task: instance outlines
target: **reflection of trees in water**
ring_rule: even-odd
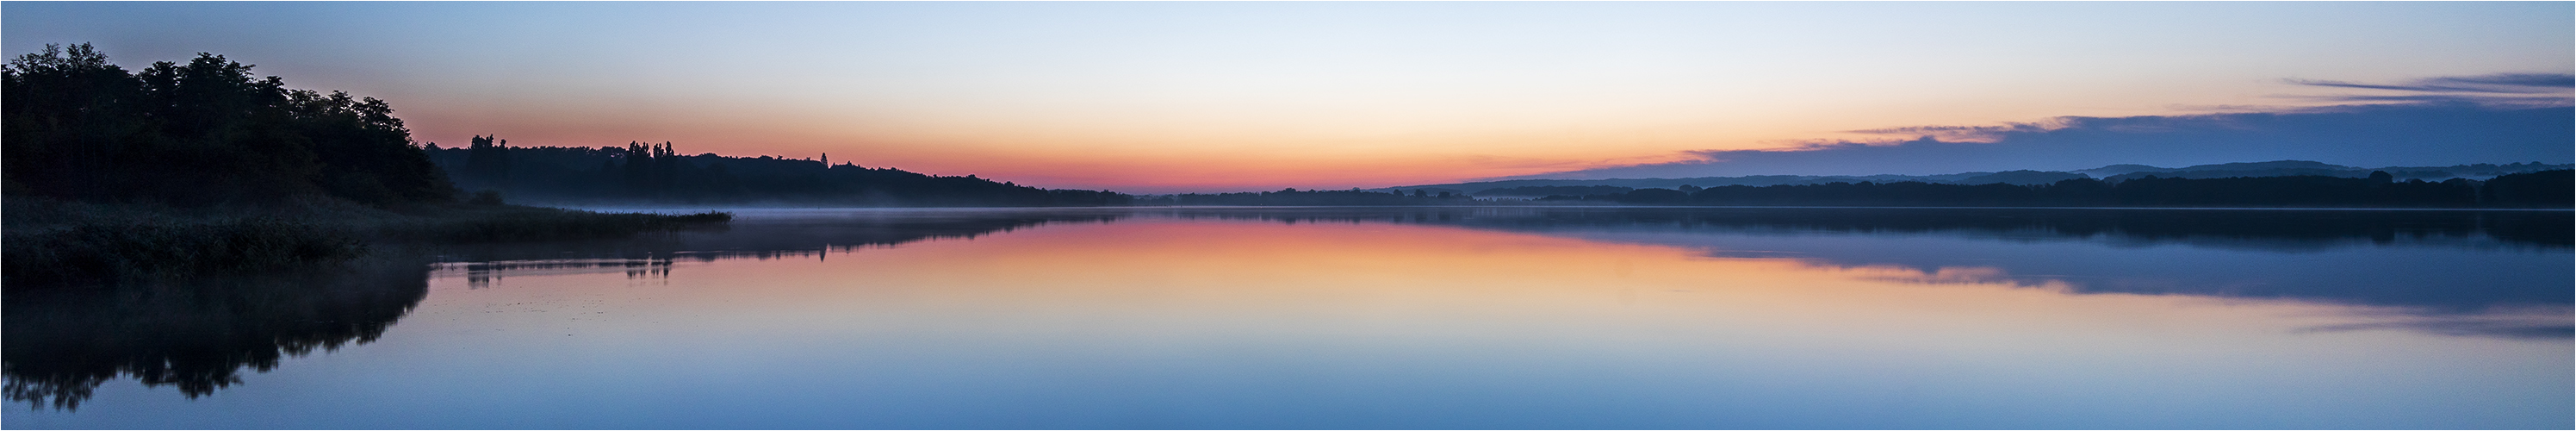
[[[934,239],[965,239],[1055,223],[1109,221],[1119,215],[943,212],[907,216],[756,222],[746,229],[718,229],[644,235],[633,239],[459,246],[437,250],[441,260],[470,262],[442,264],[376,262],[269,275],[99,288],[12,289],[5,304],[5,388],[10,400],[71,410],[89,398],[98,385],[126,376],[150,386],[172,385],[192,398],[241,382],[240,370],[270,371],[285,358],[374,340],[426,296],[430,270],[463,270],[477,288],[506,273],[625,271],[630,277],[667,278],[673,261],[815,256],[826,251],[889,246]]]
[[[1109,222],[1128,216],[1126,212],[1089,210],[1028,210],[980,212],[946,210],[940,211],[862,213],[858,215],[736,221],[727,229],[655,234],[619,241],[588,241],[483,245],[451,250],[435,268],[434,277],[464,276],[469,288],[483,288],[504,277],[566,274],[623,273],[631,279],[667,279],[675,261],[707,262],[730,259],[829,259],[830,253],[892,247],[922,241],[975,238],[1053,224]]]
[[[243,367],[262,372],[275,368],[284,358],[374,341],[427,295],[425,266],[415,263],[371,262],[273,275],[95,288],[13,289],[4,303],[0,356],[5,358],[5,389],[10,401],[66,409],[76,409],[99,385],[120,377],[133,377],[148,386],[174,386],[192,399],[240,382]]]
[[[825,252],[887,247],[927,240],[967,239],[1053,224],[1110,222],[1127,216],[1120,212],[1076,211],[1059,212],[1039,211],[980,212],[940,211],[934,212],[874,214],[861,217],[829,217],[759,220],[736,220],[728,229],[652,234],[628,240],[498,244],[454,248],[440,260],[455,262],[479,262],[464,270],[536,269],[549,265],[616,267],[649,266],[646,262],[683,260],[706,261],[740,258],[764,259],[814,257]]]
[[[564,259],[558,260],[472,262],[439,263],[433,266],[431,278],[449,277],[459,274],[465,275],[469,290],[490,287],[494,281],[506,275],[586,274],[608,272],[622,272],[630,279],[668,279],[673,261],[666,259]]]

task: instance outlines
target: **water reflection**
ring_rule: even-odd
[[[756,383],[760,392],[642,383],[644,390],[692,390],[707,398],[742,400],[664,419],[697,426],[923,428],[2454,428],[2564,426],[2566,338],[2498,336],[2567,318],[2562,311],[2481,308],[2449,320],[2415,305],[2265,294],[2261,288],[2337,272],[2443,272],[2436,255],[2564,261],[2563,251],[2487,239],[2476,230],[2425,239],[2325,236],[2313,247],[2246,247],[2171,239],[2108,245],[2105,232],[2087,238],[2016,229],[1852,232],[1762,224],[1686,226],[1612,214],[1571,223],[1524,223],[1532,214],[1423,209],[1351,219],[1322,210],[1192,210],[1138,212],[1112,223],[1058,225],[970,241],[935,241],[788,260],[743,257],[674,265],[668,279],[636,284],[607,273],[530,276],[454,299],[458,307],[549,300],[607,311],[614,325],[560,320],[581,340],[610,339],[617,355],[667,359],[581,363],[579,373],[673,375],[696,364],[724,363],[723,380]],[[2086,289],[2143,274],[2209,271],[2150,293]],[[634,395],[610,401],[639,411],[679,405],[676,400]],[[2548,272],[2502,266],[2524,286],[2551,283]],[[575,420],[607,428],[639,424],[604,413]],[[724,348],[681,353],[622,341]],[[735,412],[843,411],[847,414],[730,415]],[[2200,287],[2199,280],[2220,280],[2249,290]],[[2275,277],[2219,264],[2232,259]]]
[[[1320,208],[1300,210],[1176,210],[1159,215],[1187,219],[1239,219],[1299,223],[1393,223],[1443,225],[1699,249],[1713,257],[1772,257],[1804,259],[1845,268],[1890,265],[1931,273],[1950,268],[1992,268],[1988,275],[2032,284],[2063,280],[2073,292],[2169,294],[2248,298],[2286,298],[2345,304],[2409,307],[2421,314],[2523,314],[2532,309],[2557,309],[2576,301],[2565,259],[2576,238],[2576,217],[2565,211],[2315,211],[2279,210],[1727,208],[1427,208],[1393,211]],[[2498,334],[2566,334],[2568,324],[2507,330]]]
[[[124,376],[150,386],[173,386],[192,399],[241,382],[241,370],[270,371],[285,358],[373,342],[428,294],[424,267],[420,262],[374,262],[257,277],[234,277],[101,288],[25,289],[11,291],[4,303],[0,356],[5,358],[6,392],[10,401],[75,410],[101,384]]]
[[[1444,225],[1545,234],[1594,230],[1657,232],[1929,234],[2030,241],[2082,241],[2129,247],[2175,244],[2195,247],[2298,251],[2364,246],[2407,245],[2564,251],[2576,246],[2576,213],[2560,211],[2257,210],[2132,209],[1782,208],[1436,207],[1205,208],[938,210],[744,210],[734,231],[701,232],[614,242],[498,245],[468,250],[451,259],[465,261],[594,257],[642,258],[696,253],[706,258],[806,256],[811,252],[893,245],[932,239],[964,239],[1051,224],[1108,222],[1130,218],[1258,220],[1286,223],[1387,223]]]
[[[421,415],[393,422],[421,428],[527,427],[529,422],[455,422],[457,417],[560,418],[579,427],[780,428],[1983,428],[2412,427],[2411,422],[2263,422],[2120,416],[2119,395],[2207,411],[2258,405],[2299,414],[2446,411],[2403,403],[2481,402],[2548,414],[2568,396],[2564,387],[2519,386],[2468,402],[2417,399],[2563,377],[2570,326],[2568,212],[1448,208],[746,211],[731,228],[615,241],[504,245],[442,251],[443,262],[377,271],[347,271],[223,288],[10,295],[5,339],[12,400],[70,408],[119,375],[201,396],[240,381],[239,369],[272,370],[282,358],[375,340],[417,303],[421,309],[392,339],[361,350],[400,349],[351,367],[392,374],[384,391],[473,391],[476,415]],[[1164,423],[1121,420],[1195,417],[1149,407],[1176,405],[1271,414]],[[1963,420],[1941,412],[1994,410],[1982,400],[2033,410],[2025,422]],[[998,404],[1031,409],[989,420],[963,416]],[[2510,415],[2522,427],[2557,427],[2564,420]],[[614,404],[627,408],[551,409],[558,403]],[[2390,413],[2443,429],[2466,425]],[[323,420],[275,427],[347,427]],[[2402,384],[2363,380],[2419,374]],[[2333,399],[2323,387],[2367,395]],[[1302,405],[1299,415],[1260,409]]]
[[[795,210],[756,209],[739,211],[737,220],[724,228],[650,235],[622,240],[496,244],[442,249],[442,260],[453,262],[521,262],[507,265],[527,265],[537,261],[572,262],[588,259],[610,259],[613,266],[629,265],[628,261],[677,260],[702,261],[737,258],[768,259],[817,257],[825,252],[887,247],[928,240],[966,239],[1053,224],[1110,222],[1130,215],[1117,210],[967,210],[945,209],[905,210]]]
[[[2289,250],[2319,249],[2367,244],[2386,245],[2399,243],[2513,247],[2564,250],[2576,244],[2576,218],[2567,211],[2262,210],[2142,209],[1886,208],[1730,208],[1430,207],[1422,208],[1180,209],[1138,212],[1180,218],[1253,219],[1286,222],[1379,222],[1452,225],[1540,233],[1590,229],[1675,231],[1882,233],[1931,233],[1997,238],[2099,241],[2124,245],[2177,243],[2197,246]]]
[[[529,276],[622,272],[630,279],[655,279],[668,277],[674,262],[667,259],[572,259],[466,262],[449,262],[436,265],[433,273],[464,273],[470,288],[489,288],[495,280],[506,275]]]
[[[2576,325],[2560,318],[2576,300],[2576,276],[2545,269],[2576,245],[2576,214],[2565,211],[2447,211],[2119,209],[1417,207],[1407,208],[1321,208],[1235,208],[952,210],[753,210],[730,232],[684,234],[649,242],[632,241],[587,247],[556,244],[479,250],[448,270],[465,272],[480,285],[502,272],[563,273],[571,265],[644,277],[667,273],[669,259],[692,260],[802,258],[827,259],[831,253],[935,239],[962,239],[1052,224],[1106,223],[1125,219],[1248,220],[1283,223],[1384,223],[1450,226],[1700,249],[1712,257],[1782,257],[1845,267],[1897,266],[1929,273],[1968,274],[2032,284],[2061,282],[2070,292],[2168,294],[2242,298],[2281,298],[2330,303],[2390,307],[2391,323],[2337,329],[2405,327],[2447,334],[2522,337],[2576,337]],[[2343,260],[2322,265],[2278,265],[2285,261]],[[499,258],[533,258],[554,255],[554,260],[487,262]],[[593,263],[563,256],[618,257]],[[2412,253],[2360,252],[2395,248]],[[2158,250],[2169,246],[2210,251]]]

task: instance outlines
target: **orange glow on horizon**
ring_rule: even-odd
[[[1270,191],[1285,187],[1304,189],[1344,189],[1444,183],[1605,167],[1690,160],[1689,154],[1615,140],[1560,136],[1478,139],[1419,139],[1400,144],[1387,142],[1401,137],[1282,136],[1259,140],[1229,139],[1208,135],[1142,142],[1079,136],[929,133],[856,133],[793,127],[791,123],[816,119],[773,119],[777,127],[736,127],[732,119],[679,120],[646,115],[569,118],[479,116],[459,118],[423,114],[424,120],[451,123],[498,124],[490,129],[530,131],[507,134],[497,130],[454,133],[429,128],[416,132],[415,140],[453,147],[470,135],[497,134],[512,146],[617,147],[630,141],[671,142],[684,154],[712,153],[740,157],[775,156],[807,160],[830,154],[834,162],[949,176],[969,175],[1039,187],[1066,189],[1104,189],[1133,193]],[[1653,141],[1681,139],[1667,136]]]

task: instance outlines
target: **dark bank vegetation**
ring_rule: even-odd
[[[85,44],[20,56],[0,68],[0,126],[0,194],[5,194],[5,274],[10,288],[125,279],[133,276],[198,274],[278,268],[350,258],[394,241],[437,243],[544,239],[569,236],[618,236],[726,219],[726,215],[669,216],[601,213],[503,205],[494,195],[467,200],[411,138],[408,130],[383,100],[287,88],[281,78],[253,76],[252,66],[204,53],[184,63],[161,62],[131,73]]]
[[[771,157],[732,157],[706,153],[683,156],[672,143],[650,144],[631,142],[626,147],[511,147],[501,138],[477,136],[464,148],[427,147],[430,158],[468,190],[493,191],[517,201],[581,204],[611,204],[917,206],[1111,206],[1132,204],[1132,196],[1108,191],[1043,189],[980,178],[976,176],[935,176],[886,167],[870,168],[851,163],[832,164],[827,154],[820,160]]]
[[[1867,182],[1800,185],[1697,187],[1632,189],[1620,192],[1546,196],[1533,201],[1540,203],[1585,203],[1645,205],[1780,206],[1933,206],[2070,207],[2329,207],[2352,208],[2569,208],[2576,203],[2576,171],[2557,170],[2497,176],[2485,181],[2454,179],[2438,182],[2394,181],[2388,173],[2378,173],[2362,178],[2310,176],[2215,178],[2162,178],[2149,176],[2117,182],[2087,179],[2072,179],[2037,185],[1991,184],[1967,185],[1914,182],[1879,183]]]

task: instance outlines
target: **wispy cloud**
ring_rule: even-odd
[[[2512,73],[2474,76],[2433,78],[2435,82],[2487,85],[2505,85],[2539,87],[2576,88],[2576,75],[2564,74],[2534,74]]]
[[[2411,95],[2345,95],[2314,97],[2309,99],[2345,102],[2386,102],[2409,103],[2454,104],[2472,104],[2496,106],[2533,107],[2566,106],[2570,104],[2570,98],[2561,96],[2511,96],[2486,94],[2472,95],[2426,94],[2413,94]]]
[[[2466,93],[2560,93],[2576,87],[2576,75],[2555,74],[2508,73],[2486,75],[2422,78],[2402,84],[2370,84],[2328,80],[2288,79],[2284,81],[2295,84],[2313,86],[2425,92]]]
[[[2463,312],[2445,312],[2440,310],[2396,308],[2361,314],[2373,321],[2304,328],[2303,332],[2335,332],[2377,330],[2411,330],[2446,335],[2538,339],[2564,339],[2576,335],[2576,325],[2570,325],[2570,309],[2564,306],[2497,306],[2486,309]]]
[[[2011,133],[2043,132],[2068,127],[2068,122],[2063,118],[2039,122],[2015,123],[1987,126],[1915,126],[1854,130],[1847,133],[1912,137],[1928,137],[1947,142],[1993,142],[2001,137]],[[1900,141],[1888,141],[1884,143],[1894,143]]]
[[[2315,87],[2391,91],[2399,94],[2346,94],[2319,96],[2284,96],[2295,98],[2343,102],[2380,103],[2468,103],[2503,106],[2566,106],[2576,102],[2576,74],[2504,73],[2499,74],[2421,78],[2401,83],[2361,83],[2331,80],[2285,79],[2287,83]]]

